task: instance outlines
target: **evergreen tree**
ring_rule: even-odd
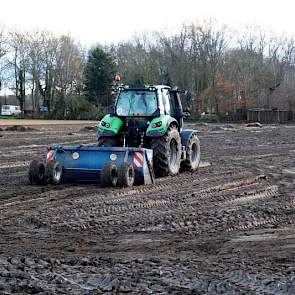
[[[110,54],[105,51],[100,45],[95,46],[89,51],[88,58],[85,69],[85,93],[88,100],[95,103],[98,106],[103,105],[107,105],[111,94],[112,78],[114,74],[115,69],[115,65]]]

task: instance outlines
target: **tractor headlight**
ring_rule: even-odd
[[[110,124],[106,122],[102,121],[101,122],[101,126],[103,126],[107,128],[111,127],[110,126]]]
[[[152,128],[161,127],[162,125],[162,121],[158,121],[160,122],[154,123],[152,124]]]

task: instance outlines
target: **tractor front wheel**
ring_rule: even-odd
[[[174,175],[178,174],[180,168],[181,154],[181,139],[177,127],[171,125],[164,136],[155,138],[152,139],[151,147],[153,151],[153,166],[155,173],[156,177],[162,177],[168,175]]]

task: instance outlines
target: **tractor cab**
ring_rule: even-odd
[[[122,117],[156,117],[162,115],[169,115],[174,118],[176,118],[182,129],[183,119],[182,106],[178,89],[175,90],[170,88],[169,86],[161,85],[133,85],[129,86],[120,87],[116,98],[115,109],[115,115]]]
[[[154,88],[133,89],[125,88],[121,88],[118,93],[115,106],[115,114],[120,117],[152,117],[156,116],[160,114],[157,90]]]
[[[171,90],[170,87],[163,85],[128,85],[119,87],[114,108],[112,115],[118,117],[123,123],[120,131],[122,136],[121,144],[129,146],[150,146],[150,138],[147,134],[152,132],[153,136],[154,136],[156,132],[163,128],[166,122],[161,121],[153,122],[157,118],[172,118],[177,121],[178,128],[181,130],[183,124],[181,104],[178,91]]]
[[[182,108],[180,99],[179,94],[179,90],[172,90],[169,86],[161,85],[136,85],[130,86],[120,87],[118,93],[116,100],[115,109],[115,114],[120,117],[142,117],[151,118],[156,117],[162,115],[169,115],[174,118],[176,118],[179,124],[181,129],[183,124],[182,117]]]
[[[179,132],[183,126],[183,115],[181,102],[178,90],[172,90],[169,86],[161,85],[122,85],[118,87],[115,104],[110,114],[104,117],[100,124],[98,132],[99,138],[102,138],[103,144],[135,147],[139,146],[150,147],[151,138],[161,136],[166,132],[169,125],[174,122]],[[111,135],[114,139],[110,139]]]

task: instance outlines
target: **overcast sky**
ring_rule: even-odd
[[[115,42],[130,38],[135,32],[147,30],[159,30],[174,31],[184,22],[213,18],[220,22],[236,28],[241,24],[253,24],[260,25],[279,33],[284,31],[291,35],[295,29],[295,0],[201,0],[184,0],[180,1],[170,0],[149,0],[145,1],[135,0],[80,0],[76,1],[72,0],[0,0],[0,23],[4,23],[8,26],[17,26],[22,29],[45,29],[60,33],[69,33],[83,43],[90,44],[98,42],[103,43]]]

